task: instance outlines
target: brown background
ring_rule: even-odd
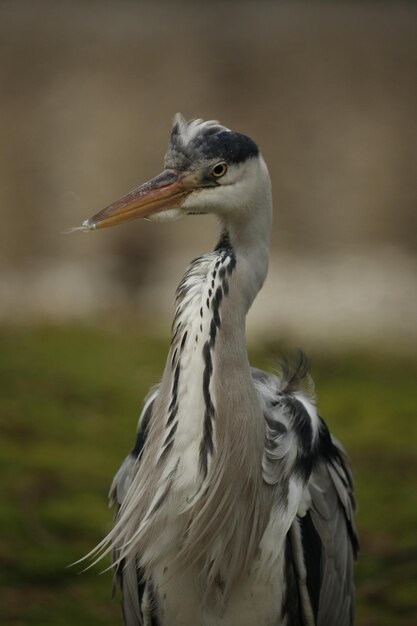
[[[0,9],[0,319],[8,321],[57,320],[78,317],[96,320],[101,315],[130,312],[166,326],[174,288],[187,260],[211,246],[217,229],[211,218],[189,218],[173,224],[134,223],[106,232],[65,236],[60,234],[160,170],[173,114],[178,110],[188,117],[216,118],[256,139],[269,165],[274,188],[275,214],[270,277],[251,317],[250,330],[292,334],[303,340],[380,340],[404,345],[416,339],[416,293],[417,213],[416,209],[417,9],[412,3],[186,2],[40,2],[1,2]]]

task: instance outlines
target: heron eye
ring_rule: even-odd
[[[219,178],[223,176],[224,176],[227,171],[227,164],[224,162],[223,162],[216,164],[213,168],[211,173],[215,178]]]

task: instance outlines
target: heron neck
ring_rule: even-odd
[[[270,494],[262,481],[262,457],[264,437],[264,422],[261,407],[252,380],[245,339],[245,322],[246,314],[265,277],[267,269],[267,246],[270,220],[266,219],[261,230],[256,224],[224,221],[221,227],[226,228],[215,250],[197,259],[191,263],[177,289],[171,346],[154,408],[154,414],[138,480],[143,487],[138,496],[143,530],[140,539],[143,554],[149,537],[155,537],[166,524],[167,515],[173,516],[179,533],[171,541],[171,550],[181,549],[178,557],[186,564],[199,562],[207,577],[208,586],[214,586],[217,579],[231,582],[247,571],[254,558],[268,519]],[[155,561],[167,557],[162,550],[152,556]]]
[[[245,199],[245,205],[220,216],[220,223],[223,234],[222,238],[226,237],[236,257],[236,268],[235,281],[238,285],[238,289],[234,295],[235,306],[240,306],[245,316],[262,286],[266,277],[268,268],[269,246],[272,223],[272,199],[270,179],[266,165],[260,156],[258,163],[259,167],[255,187],[250,196]]]
[[[241,308],[241,313],[245,317],[263,284],[267,274],[269,254],[269,229],[259,230],[259,224],[252,224],[245,221],[241,222],[236,221],[225,223],[222,238],[227,237],[236,259],[236,271],[233,278],[238,287],[233,294],[234,306]]]
[[[195,557],[196,546],[205,556],[212,581],[226,574],[230,582],[246,571],[252,562],[267,521],[269,495],[263,483],[261,467],[264,438],[264,421],[258,397],[252,381],[245,336],[245,320],[247,312],[266,275],[268,230],[258,232],[243,223],[228,222],[215,250],[192,263],[177,290],[177,308],[174,320],[172,344],[167,366],[172,391],[166,421],[174,435],[167,434],[165,444],[172,452],[171,468],[179,457],[183,470],[180,485],[189,484],[192,504],[195,510],[183,547],[184,559],[190,563]],[[239,528],[239,534],[230,536],[231,529]]]
[[[181,418],[192,422],[186,429],[187,433],[182,440],[184,444],[200,439],[199,464],[201,472],[206,475],[219,435],[218,430],[232,420],[246,421],[249,430],[258,421],[259,428],[258,437],[249,437],[261,450],[262,422],[260,413],[259,420],[252,420],[253,416],[259,413],[258,401],[252,383],[245,338],[245,321],[247,313],[266,276],[268,263],[268,245],[270,226],[270,215],[267,211],[267,217],[259,222],[259,215],[252,221],[242,214],[242,219],[221,220],[222,234],[215,249],[192,262],[179,285],[176,294],[176,309],[173,323],[171,347],[163,382],[170,385],[167,425],[175,424]],[[200,417],[201,421],[197,419],[196,406]]]

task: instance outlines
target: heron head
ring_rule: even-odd
[[[204,122],[200,119],[187,121],[178,113],[175,117],[167,152],[165,156],[165,170],[154,178],[140,186],[83,222],[81,229],[90,230],[116,225],[125,221],[141,217],[160,221],[177,219],[183,215],[212,213],[224,217],[233,212],[240,212],[252,204],[252,198],[261,174],[268,176],[268,190],[269,179],[265,165],[255,142],[243,134],[231,131],[216,121]]]

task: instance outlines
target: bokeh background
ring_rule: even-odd
[[[0,4],[0,480],[0,589],[1,623],[15,625],[119,624],[119,604],[110,597],[111,575],[66,566],[87,552],[111,526],[111,515],[106,506],[107,488],[118,464],[131,445],[142,397],[161,374],[167,349],[173,290],[189,260],[214,244],[217,224],[209,217],[188,218],[172,224],[133,223],[96,234],[61,234],[160,170],[174,113],[179,110],[187,117],[213,118],[256,139],[269,165],[274,191],[275,217],[269,278],[248,319],[249,348],[253,364],[270,368],[281,349],[303,346],[310,356],[322,414],[349,451],[355,473],[359,503],[358,523],[363,551],[357,567],[358,626],[410,626],[417,621],[417,456],[416,452],[417,348],[417,6],[411,2],[274,2],[265,0],[232,2],[187,2],[3,0]]]

